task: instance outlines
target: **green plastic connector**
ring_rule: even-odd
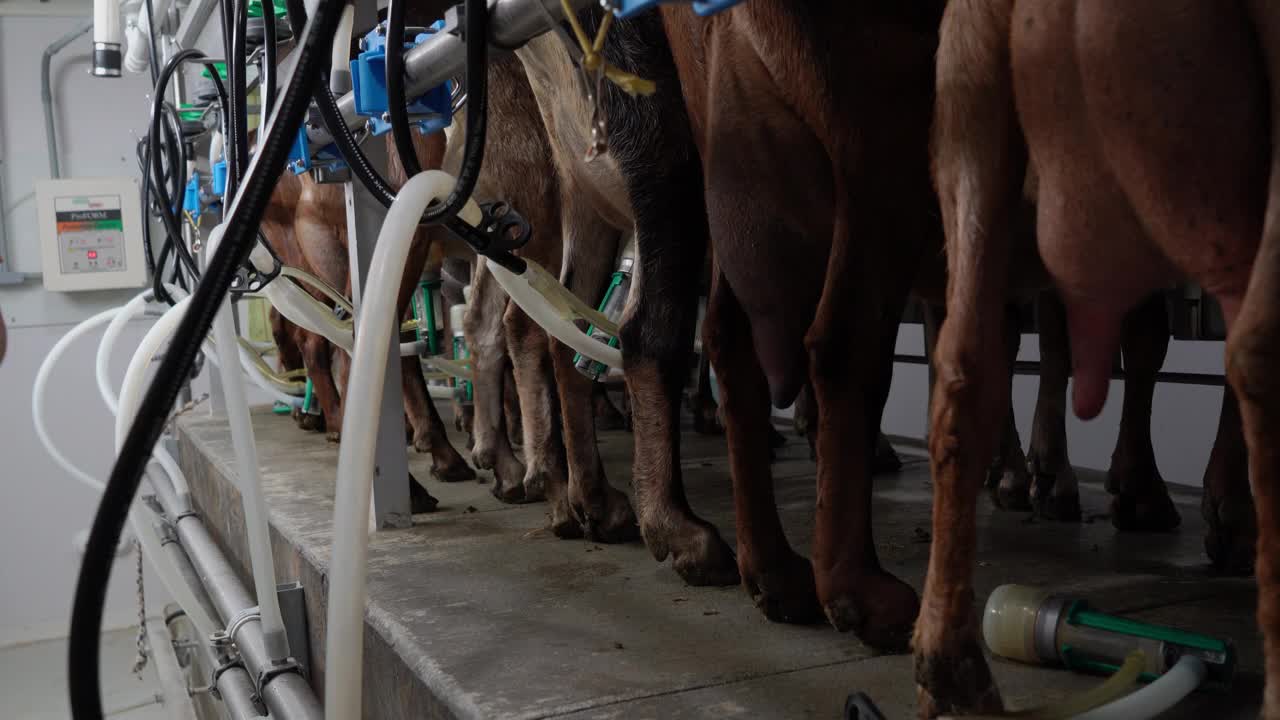
[[[613,294],[625,279],[626,274],[620,271],[615,271],[612,275],[610,283],[603,295],[602,299],[597,307],[597,311],[604,312]],[[603,363],[595,361],[593,371],[600,376],[607,370]],[[611,337],[607,344],[613,348],[618,348],[618,341],[616,337]],[[575,366],[581,362],[582,357],[581,353],[575,353],[574,362]],[[595,325],[590,325],[587,330],[587,336],[591,335],[595,329]]]

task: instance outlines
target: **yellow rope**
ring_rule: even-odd
[[[622,70],[608,63],[601,53],[608,32],[612,24],[613,16],[612,12],[606,12],[593,42],[587,36],[568,0],[561,0],[562,9],[584,54],[583,61],[584,69],[593,75],[603,69],[605,77],[629,95],[651,95],[656,89],[654,82]]]

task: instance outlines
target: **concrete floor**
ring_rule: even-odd
[[[66,676],[67,646],[66,638],[0,648],[0,700],[3,704],[0,716],[14,720],[62,720],[71,718]],[[136,651],[136,628],[104,632],[101,643],[101,671],[104,709],[110,717],[122,720],[163,720],[167,716],[159,698],[160,686],[156,676],[154,662],[149,662],[139,677],[131,673]]]
[[[435,514],[416,516],[413,529],[377,533],[370,550],[365,683],[365,718],[836,718],[850,690],[868,691],[889,719],[913,716],[914,687],[910,656],[878,656],[851,636],[823,626],[801,627],[770,624],[740,588],[688,588],[667,565],[658,565],[641,545],[612,546],[556,539],[544,530],[544,505],[505,506],[494,499],[483,481],[428,486],[442,506]],[[1231,695],[1196,695],[1166,717],[1256,718],[1260,697],[1260,645],[1253,619],[1256,589],[1249,579],[1212,577],[1203,555],[1198,493],[1183,490],[1175,498],[1185,523],[1179,533],[1155,536],[1118,535],[1103,516],[1108,502],[1095,472],[1082,476],[1083,505],[1090,522],[1070,525],[1031,521],[1026,513],[1000,513],[981,501],[978,600],[1005,581],[1044,585],[1087,597],[1099,608],[1235,639],[1242,672]],[[314,590],[327,582],[336,446],[297,430],[289,419],[261,413],[255,419],[282,581],[299,578],[307,588],[312,640],[311,665],[317,684],[323,684],[323,596]],[[927,562],[931,488],[924,459],[904,448],[905,469],[876,481],[876,538],[884,566],[920,589]],[[226,425],[196,410],[178,420],[184,463],[200,506],[233,555],[243,557],[243,527],[229,477],[233,461]],[[732,507],[724,440],[685,434],[683,465],[692,506],[733,541]],[[814,469],[803,441],[793,438],[773,466],[782,518],[795,545],[807,547],[814,499]],[[1016,708],[1053,700],[1098,683],[1098,679],[995,660],[993,667],[1008,706]],[[603,434],[601,448],[609,478],[622,488],[628,484],[632,438],[621,432]],[[411,455],[411,470],[420,478],[429,478],[427,457]]]

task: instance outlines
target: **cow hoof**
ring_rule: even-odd
[[[673,568],[687,584],[694,586],[727,586],[739,584],[740,579],[736,559],[733,552],[720,536],[717,530],[707,522],[687,515],[675,516],[666,514],[664,520],[680,522],[677,528],[667,524],[659,525],[642,525],[642,535],[649,549],[659,562],[671,556]]]
[[[1179,527],[1181,522],[1180,515],[1164,487],[1140,495],[1125,493],[1114,496],[1111,506],[1111,514],[1112,524],[1117,530],[1131,532],[1170,532]]]
[[[579,539],[585,536],[581,523],[571,512],[567,502],[563,497],[551,503],[550,528],[553,534],[558,538],[566,540]]]
[[[429,513],[435,511],[438,507],[439,501],[433,496],[410,474],[408,479],[409,483],[409,490],[411,506],[411,513],[416,514]]]
[[[1083,515],[1078,492],[1060,495],[1051,492],[1031,498],[1035,514],[1039,517],[1055,521],[1075,523],[1081,522]]]
[[[756,606],[770,621],[794,624],[812,624],[824,620],[824,611],[818,600],[812,566],[809,560],[790,551],[782,561],[760,571],[739,565],[743,586]]]
[[[331,430],[326,433],[326,440],[328,443],[339,444],[341,439],[341,435],[340,431],[335,431]]]
[[[873,470],[874,474],[887,474],[899,471],[903,464],[899,456],[886,436],[878,434],[875,452]]]
[[[325,430],[325,422],[322,415],[299,412],[295,418],[298,427],[304,431],[309,432],[321,432]]]
[[[433,463],[431,474],[436,480],[447,483],[473,480],[477,477],[475,471],[455,452],[450,460],[443,462],[438,459]]]
[[[476,468],[484,470],[493,470],[497,461],[497,455],[496,448],[491,445],[484,445],[476,443],[471,450],[471,455],[472,463]]]
[[[1202,514],[1206,522],[1205,548],[1215,568],[1221,572],[1234,575],[1250,575],[1253,571],[1257,532],[1255,511],[1251,497],[1229,496],[1217,500],[1206,495],[1202,502]]]
[[[611,543],[629,542],[640,538],[639,526],[630,502],[626,494],[605,483],[602,495],[595,495],[589,500],[579,497],[578,488],[570,488],[570,509],[581,522],[587,538],[598,542]]]
[[[521,504],[526,502],[525,489],[521,483],[505,484],[495,475],[495,481],[490,489],[491,494],[502,503],[509,504]]]
[[[1028,487],[1016,485],[1007,485],[1003,479],[991,489],[992,500],[998,508],[1008,511],[1028,511],[1033,509]]]
[[[1003,705],[983,653],[976,641],[971,640],[952,653],[924,653],[917,651],[915,658],[915,675],[917,684],[918,714],[920,718],[933,718],[943,715],[1003,715]]]
[[[547,476],[546,471],[537,471],[531,469],[524,474],[522,482],[526,501],[531,502],[544,500],[546,498]]]
[[[913,588],[889,573],[874,572],[857,578],[849,589],[835,592],[827,591],[822,601],[825,614],[831,625],[840,632],[853,632],[862,642],[881,652],[905,652],[908,648],[912,630],[919,611],[919,599]]]

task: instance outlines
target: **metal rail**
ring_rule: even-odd
[[[1156,374],[1156,382],[1170,384],[1193,385],[1221,387],[1225,385],[1224,375],[1208,373],[1162,372]],[[1016,361],[1014,367],[1014,375],[1040,375],[1040,363],[1036,361]],[[910,354],[894,354],[894,363],[922,365],[928,365],[929,361],[925,356]],[[1112,380],[1126,380],[1126,373],[1121,369],[1115,369],[1112,373]]]

